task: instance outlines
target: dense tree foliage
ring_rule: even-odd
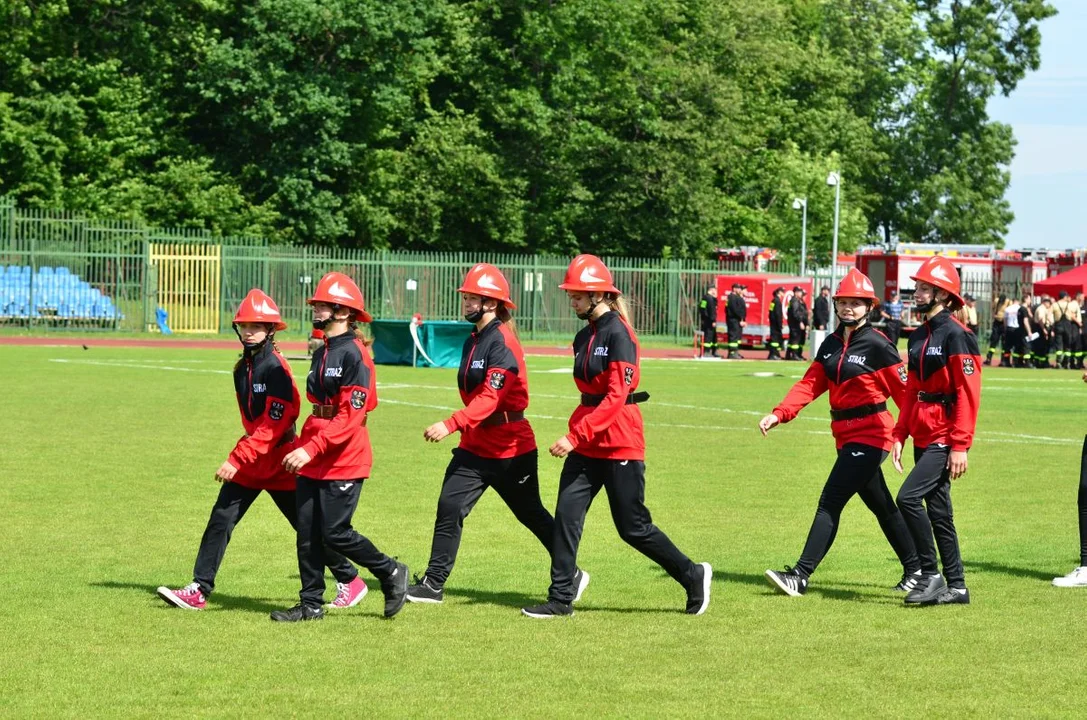
[[[1039,61],[1039,22],[1055,12],[1044,0],[452,0],[0,0],[0,192],[27,204],[231,234],[263,234],[281,242],[364,247],[700,256],[717,245],[756,244],[795,250],[800,240],[793,198],[808,197],[811,252],[825,258],[830,241],[833,191],[824,184],[829,170],[842,171],[842,247],[870,240],[1000,242],[1012,217],[1004,196],[1014,144],[1010,128],[990,120],[985,105],[996,92],[1008,94]]]

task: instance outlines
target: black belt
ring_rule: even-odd
[[[581,404],[587,406],[599,406],[607,396],[601,395],[581,393]],[[650,393],[642,391],[628,394],[624,404],[638,404],[648,401],[650,397]]]
[[[919,391],[917,395],[917,401],[927,403],[934,403],[948,405],[953,404],[957,398],[957,394],[953,393],[931,393],[923,391]]]
[[[837,421],[857,419],[873,415],[887,410],[887,406],[886,401],[874,404],[863,405],[841,410],[830,410],[832,420]]]
[[[491,414],[480,423],[481,426],[496,426],[524,420],[525,416],[523,411],[499,411]]]

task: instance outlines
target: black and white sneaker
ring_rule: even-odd
[[[908,592],[904,600],[905,604],[914,605],[923,605],[932,604],[947,587],[946,582],[940,573],[930,575],[923,575],[918,581],[917,585],[912,591]]]
[[[590,575],[582,569],[578,568],[575,573],[574,579],[575,595],[572,602],[578,602],[581,598],[590,581]]]
[[[899,583],[892,589],[895,591],[908,593],[915,589],[922,576],[921,570],[918,570],[911,573],[906,571]]]
[[[407,594],[408,586],[409,569],[405,564],[397,561],[394,573],[380,583],[385,598],[384,615],[388,619],[394,616],[401,610],[405,603]]]
[[[970,604],[969,591],[965,588],[957,588],[947,587],[933,601],[922,603],[926,606],[957,604]]]
[[[319,620],[323,619],[325,614],[323,609],[319,606],[313,607],[302,604],[300,604],[286,610],[275,611],[270,614],[271,620],[277,622],[294,622],[315,620]]]
[[[786,566],[785,570],[781,571],[770,570],[766,570],[764,574],[770,584],[788,596],[797,597],[804,595],[808,585],[808,578],[800,574],[790,567]]]
[[[422,603],[439,604],[443,602],[444,596],[444,589],[436,586],[426,574],[421,579],[415,575],[414,582],[407,590],[407,600],[416,603]]]
[[[537,606],[522,608],[522,614],[528,617],[539,619],[550,619],[558,617],[571,617],[574,613],[572,605],[552,600],[547,602]]]
[[[707,561],[695,565],[695,573],[692,578],[692,584],[687,590],[686,614],[702,615],[709,606],[712,578],[712,567]]]

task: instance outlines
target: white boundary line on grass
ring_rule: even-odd
[[[984,442],[999,444],[1049,445],[1068,446],[1080,445],[1082,441],[1077,438],[1065,438],[993,431],[978,432],[977,440]],[[136,369],[167,370],[211,374],[233,374],[225,370],[182,367],[136,363],[125,361],[102,361],[74,359],[50,358],[50,362]],[[653,422],[645,423],[646,427],[681,429],[696,429],[716,431],[757,431],[757,427],[745,425],[737,426]],[[757,411],[661,402],[653,402],[655,406],[761,417],[764,413]],[[402,383],[378,384],[378,388],[385,391],[404,389],[432,390],[456,392],[455,387]],[[383,398],[379,401],[388,404],[448,411],[455,411],[458,407]],[[564,421],[567,417],[536,414],[531,414],[529,419]],[[573,396],[533,393],[533,397],[573,400]],[[792,431],[806,434],[830,436],[829,430],[802,430],[796,429]],[[823,418],[801,417],[799,419],[823,423]]]

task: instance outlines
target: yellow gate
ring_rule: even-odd
[[[167,324],[174,333],[218,333],[220,326],[221,245],[180,243],[174,244],[152,243],[150,247],[150,261],[157,276],[157,303],[168,312]]]

